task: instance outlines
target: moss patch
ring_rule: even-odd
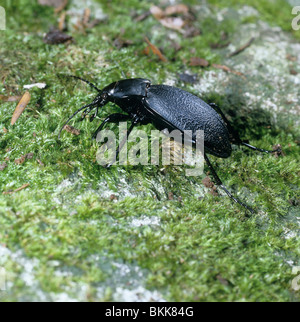
[[[229,15],[220,21],[216,20],[220,8],[229,7],[233,15],[244,5],[244,1],[210,3],[207,7],[189,1],[196,19],[195,25],[203,33],[192,38],[184,38],[182,34],[165,28],[151,16],[140,22],[132,22],[133,17],[149,10],[150,2],[130,0],[120,6],[112,2],[98,3],[108,19],[83,34],[79,31],[68,32],[76,39],[72,44],[48,45],[43,42],[43,35],[58,19],[52,8],[42,7],[27,0],[19,0],[18,5],[6,0],[7,31],[0,31],[0,58],[1,72],[0,95],[21,95],[25,84],[46,82],[46,89],[30,89],[31,101],[17,123],[11,128],[10,121],[16,103],[0,102],[0,163],[6,162],[8,166],[0,174],[0,263],[7,271],[7,290],[0,292],[0,299],[4,301],[63,300],[97,301],[122,300],[122,290],[131,290],[139,301],[136,289],[150,292],[146,299],[184,301],[299,301],[299,294],[291,289],[292,267],[299,265],[299,134],[296,116],[285,111],[276,112],[277,120],[273,119],[274,112],[255,105],[249,107],[243,96],[248,84],[236,75],[226,83],[227,94],[212,90],[201,93],[204,99],[218,103],[224,110],[239,132],[254,145],[268,149],[276,142],[283,146],[285,156],[277,158],[237,148],[229,159],[211,158],[222,180],[231,191],[257,210],[257,214],[250,216],[221,192],[219,196],[212,196],[202,184],[202,178],[186,177],[181,167],[113,167],[107,170],[96,163],[97,145],[90,140],[99,122],[78,121],[77,117],[70,123],[82,131],[78,137],[64,131],[61,140],[56,137],[64,120],[82,105],[91,101],[96,94],[85,84],[58,76],[58,74],[74,74],[91,80],[100,88],[122,77],[145,77],[156,83],[171,83],[197,94],[197,86],[204,88],[203,80],[213,68],[201,69],[189,66],[189,58],[198,56],[212,63],[224,64],[226,60],[224,49],[213,49],[211,44],[218,43],[225,33],[233,43],[241,25],[261,19],[279,26],[288,31],[287,13],[291,8],[286,2],[277,1],[273,7],[266,2],[253,2],[252,6],[260,13],[258,17],[234,19]],[[154,55],[146,56],[142,52],[146,46],[145,35],[162,50],[169,62],[163,63]],[[199,85],[185,84],[179,80],[178,74],[186,71],[197,75]],[[133,45],[119,49],[114,47],[113,41],[116,37],[132,40]],[[120,109],[109,103],[99,114],[101,119]],[[267,96],[273,85],[261,77],[261,86]],[[4,191],[14,190],[29,182],[28,188],[10,195],[3,195]],[[16,165],[15,159],[32,152],[34,157]],[[278,20],[270,21],[274,11]],[[142,127],[150,133],[152,125]],[[174,40],[182,48],[177,52]],[[170,192],[174,200],[169,200]]]

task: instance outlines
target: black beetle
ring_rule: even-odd
[[[165,85],[152,85],[150,81],[142,78],[121,80],[110,84],[101,90],[89,81],[76,76],[69,76],[71,77],[82,80],[98,91],[98,93],[93,102],[82,107],[73,114],[62,127],[59,133],[59,137],[66,124],[77,114],[84,109],[82,119],[94,109],[96,109],[90,120],[91,121],[97,116],[99,107],[102,107],[109,102],[116,103],[126,114],[116,113],[108,116],[101,124],[93,136],[94,139],[107,122],[116,123],[123,121],[131,120],[131,124],[127,134],[127,138],[135,125],[153,123],[158,130],[168,129],[169,132],[176,130],[191,130],[193,134],[193,143],[195,143],[194,134],[198,130],[204,130],[204,158],[213,175],[216,184],[220,186],[227,194],[232,199],[253,213],[253,209],[242,202],[231,194],[222,183],[206,154],[211,154],[218,157],[225,158],[230,157],[232,150],[231,143],[239,145],[243,145],[254,150],[268,153],[280,151],[280,148],[272,151],[257,148],[241,140],[238,134],[232,127],[219,107],[215,103],[208,104],[195,95],[181,89]],[[118,147],[116,153],[117,157],[122,146],[122,142]]]

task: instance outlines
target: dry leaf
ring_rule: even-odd
[[[22,156],[18,159],[14,159],[16,160],[14,162],[18,165],[20,165],[24,163],[26,159],[26,156]]]
[[[26,159],[32,159],[34,155],[34,153],[28,153],[24,156],[19,157],[21,158],[15,160],[14,162],[18,165],[20,165],[24,163]]]
[[[151,14],[157,19],[159,20],[164,17],[164,11],[157,6],[152,6],[150,9]]]
[[[211,190],[208,192],[214,196],[217,196],[218,195],[217,188],[214,184],[209,177],[205,177],[202,181],[202,182],[206,188],[210,188]]]
[[[163,10],[157,6],[152,6],[150,9],[151,14],[158,20],[159,20],[161,24],[167,28],[173,29],[179,31],[185,26],[188,21],[188,17],[172,17],[172,15],[181,14],[187,16],[189,10],[187,6],[182,4],[178,4],[180,5],[175,5],[167,7],[165,10]]]
[[[0,164],[0,171],[2,171],[7,167],[7,163],[5,162],[2,164]]]
[[[166,62],[167,62],[167,60],[161,52],[156,46],[151,43],[147,37],[145,37],[145,40],[148,44],[149,45],[144,51],[145,54],[149,54],[149,50],[150,48],[153,53],[153,54],[157,55],[161,61]]]
[[[65,125],[64,129],[68,132],[74,135],[78,135],[76,136],[80,135],[80,130],[77,129],[69,125]]]
[[[198,66],[205,67],[209,66],[209,62],[206,60],[202,58],[196,57],[191,57],[190,60],[190,66]]]
[[[30,94],[29,92],[25,92],[25,93],[18,104],[13,114],[11,121],[11,125],[14,125],[18,119],[25,109],[28,104],[30,100]]]
[[[188,14],[189,9],[186,5],[182,4],[178,4],[176,5],[168,6],[165,10],[165,15],[184,14]]]
[[[43,41],[47,44],[52,44],[50,45],[65,43],[65,42],[73,40],[73,37],[68,35],[64,33],[59,30],[50,30],[44,37]]]
[[[181,17],[166,17],[159,20],[161,24],[167,28],[171,29],[178,30],[178,31],[182,29],[186,23]]]
[[[168,200],[173,200],[174,199],[174,195],[173,192],[168,192]]]
[[[9,102],[18,101],[21,99],[21,96],[8,96],[0,95],[0,100],[5,102]]]
[[[206,188],[213,188],[214,186],[214,184],[208,176],[206,177],[202,180],[202,182]]]

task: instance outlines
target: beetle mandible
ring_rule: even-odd
[[[195,134],[197,130],[204,130],[204,158],[214,178],[216,184],[222,188],[231,199],[253,213],[253,209],[232,195],[223,184],[213,167],[207,155],[208,154],[223,158],[227,158],[231,155],[232,149],[231,144],[243,145],[254,150],[267,153],[277,152],[281,149],[271,150],[266,150],[255,147],[241,140],[238,134],[233,128],[219,107],[213,103],[208,104],[196,96],[186,91],[175,87],[164,85],[152,85],[149,80],[140,78],[120,80],[112,83],[101,90],[90,82],[82,78],[69,75],[72,77],[84,81],[99,93],[92,102],[84,106],[79,109],[68,119],[60,130],[59,137],[65,126],[75,115],[84,110],[82,119],[94,109],[96,111],[90,116],[90,121],[94,120],[98,113],[98,109],[110,102],[114,103],[120,107],[126,114],[116,113],[110,115],[103,121],[94,134],[94,139],[107,122],[116,123],[130,120],[131,124],[127,132],[127,138],[136,124],[146,124],[151,123],[159,130],[167,129],[170,132],[174,130],[178,130],[182,132],[185,130],[191,130],[193,134],[192,142],[195,144]],[[117,147],[116,157],[122,148],[122,143]]]

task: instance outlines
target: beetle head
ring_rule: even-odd
[[[97,114],[98,108],[103,106],[110,102],[115,103],[121,107],[128,112],[128,101],[129,101],[137,97],[147,97],[147,90],[151,84],[149,80],[140,78],[134,79],[128,79],[122,80],[112,83],[101,90],[93,84],[86,80],[76,76],[71,76],[71,77],[79,79],[89,84],[93,88],[97,90],[99,94],[95,98],[92,103],[86,105],[77,110],[65,123],[59,132],[59,137],[66,124],[77,114],[81,111],[85,109],[82,119],[92,110],[96,107],[96,112],[90,120],[92,121]]]
[[[147,97],[147,90],[151,84],[150,80],[139,78],[136,79],[128,79],[122,80],[112,83],[103,89],[101,93],[98,96],[102,97],[119,105],[123,100],[127,100],[135,96]]]

